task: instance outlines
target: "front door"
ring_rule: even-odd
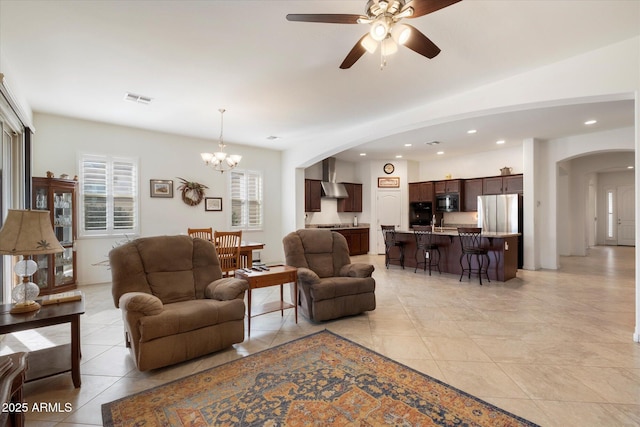
[[[401,227],[402,210],[401,195],[400,190],[378,190],[377,197],[377,226],[375,231],[377,252],[379,254],[385,254],[385,248],[384,241],[380,226],[383,225],[395,225],[397,229]]]
[[[617,227],[618,245],[631,246],[635,246],[635,191],[634,186],[621,186],[617,188],[617,203],[618,223]]]

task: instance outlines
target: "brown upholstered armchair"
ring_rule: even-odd
[[[223,277],[213,242],[183,235],[140,238],[112,249],[109,254],[112,277],[112,293],[115,306],[121,309],[124,321],[126,344],[130,349],[136,365],[140,371],[162,367],[201,356],[244,341],[245,292],[249,287],[245,280]]]
[[[362,263],[351,263],[346,239],[340,234],[331,230],[311,229],[301,229],[286,235],[283,240],[286,264],[298,268],[298,304],[303,315],[313,321],[323,321],[374,310],[376,306],[375,297],[375,281],[371,276],[374,270],[374,265]]]

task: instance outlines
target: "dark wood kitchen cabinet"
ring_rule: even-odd
[[[305,179],[305,212],[321,212],[321,197],[322,193],[321,180]]]
[[[483,195],[483,187],[484,179],[469,179],[464,181],[464,196],[463,211],[468,212],[477,211],[477,197]]]
[[[348,228],[346,229],[335,229],[335,231],[343,235],[347,241],[350,256],[367,254],[369,250],[369,228]]]
[[[352,183],[342,183],[345,187],[348,194],[347,198],[338,199],[337,206],[337,212],[362,212],[362,184]]]
[[[504,194],[523,193],[523,175],[509,175],[507,176],[500,176],[484,178],[483,181],[483,194],[487,195],[500,194]]]
[[[434,184],[430,180],[429,182],[425,182],[409,183],[409,202],[433,202],[433,190]]]
[[[435,181],[435,194],[439,195],[440,194],[445,194],[460,193],[461,185],[461,180],[447,180],[443,181]]]

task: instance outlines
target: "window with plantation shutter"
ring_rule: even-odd
[[[138,193],[137,160],[133,159],[93,155],[82,155],[80,162],[80,199],[81,203],[80,222],[80,236],[112,236],[138,234]]]
[[[262,228],[263,209],[262,202],[262,177],[261,173],[253,171],[234,170],[230,172],[231,213],[231,226],[246,229],[258,229]]]

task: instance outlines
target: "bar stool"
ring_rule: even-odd
[[[490,260],[488,253],[488,248],[482,246],[481,242],[482,238],[481,235],[482,229],[475,227],[462,227],[457,229],[462,249],[460,259],[460,263],[462,271],[459,282],[466,271],[470,280],[472,273],[478,274],[480,285],[482,285],[482,274],[485,273],[488,282],[489,280],[488,271]],[[472,258],[475,256],[478,268],[474,268],[472,264]],[[466,258],[468,268],[464,268],[463,262],[463,258]],[[483,264],[486,258],[486,266]]]
[[[440,253],[439,246],[434,242],[434,238],[431,226],[413,226],[415,239],[416,239],[416,251],[415,255],[416,263],[416,267],[413,273],[417,272],[417,268],[421,263],[423,265],[423,269],[425,272],[428,266],[430,276],[431,276],[432,266],[434,264],[437,268],[440,275],[441,273],[439,266],[440,258]],[[437,261],[434,260],[437,254]]]
[[[390,252],[393,247],[398,247],[400,255],[398,259],[403,269],[404,269],[404,241],[398,241],[396,238],[395,225],[381,225],[383,235],[385,244],[385,265],[387,269],[389,268],[390,258]]]

